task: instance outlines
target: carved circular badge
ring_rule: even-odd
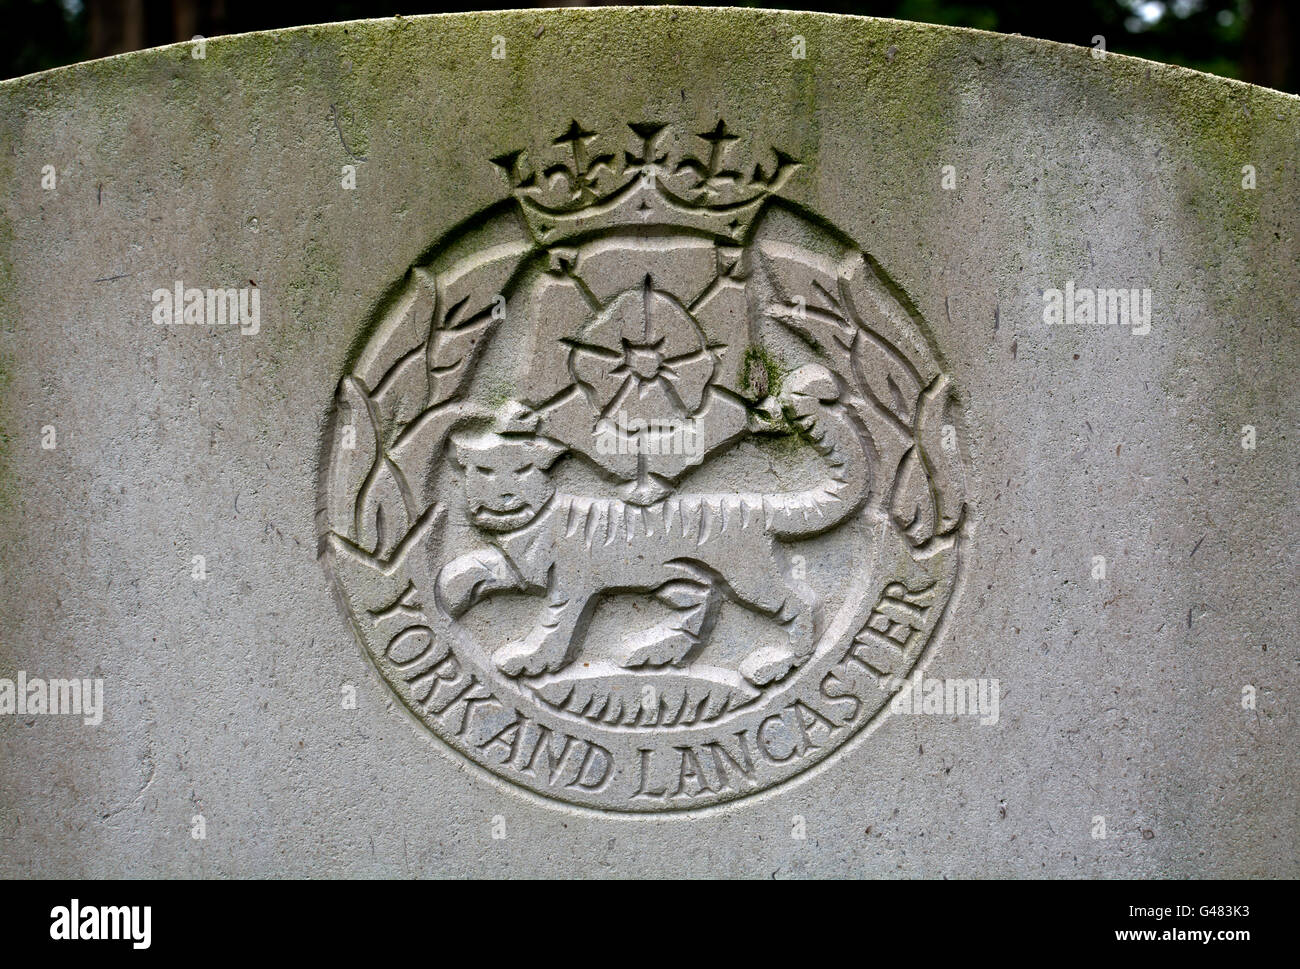
[[[411,712],[454,749],[513,784],[552,798],[603,810],[641,812],[698,809],[773,786],[814,765],[874,721],[933,642],[955,588],[966,538],[958,419],[940,355],[914,305],[873,260],[823,221],[780,197],[780,189],[800,163],[778,150],[747,158],[724,122],[700,135],[640,123],[607,137],[574,125],[545,147],[492,158],[509,185],[509,197],[450,233],[398,283],[373,317],[362,349],[340,384],[322,472],[325,560],[358,638],[385,680]]]

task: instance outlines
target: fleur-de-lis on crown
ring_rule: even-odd
[[[634,170],[640,170],[667,162],[667,152],[658,150],[657,143],[666,129],[665,125],[650,123],[630,123],[628,126],[642,143],[638,153],[625,150],[625,161],[628,168]]]
[[[740,137],[727,130],[725,122],[720,119],[713,130],[697,134],[710,146],[706,160],[690,156],[679,162],[674,174],[689,172],[695,176],[695,181],[691,188],[706,196],[716,196],[722,187],[736,183],[741,177],[741,171],[722,168],[727,145]]]
[[[574,119],[567,130],[553,141],[554,145],[568,147],[571,159],[548,167],[542,172],[544,179],[553,183],[558,179],[562,179],[567,183],[570,199],[574,201],[588,202],[597,198],[596,183],[603,172],[612,172],[615,160],[613,155],[609,153],[588,157],[587,146],[597,137],[596,133],[584,128]]]
[[[535,173],[530,171],[525,175],[519,170],[521,161],[525,153],[521,148],[495,156],[490,159],[491,163],[502,169],[510,183],[512,189],[516,190],[535,187],[536,183]]]

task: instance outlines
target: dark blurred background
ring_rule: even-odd
[[[794,0],[748,4],[731,0],[730,6],[781,7],[889,17],[997,31],[1090,46],[1095,35],[1104,35],[1107,50],[1178,64],[1295,93],[1300,92],[1300,69],[1295,54],[1300,41],[1300,4],[1295,0],[1044,0],[1037,2],[946,2],[942,0]],[[582,5],[558,3],[531,4],[524,0],[464,4],[450,8],[400,0],[129,0],[0,0],[0,17],[8,29],[0,33],[0,73],[12,77],[82,60],[204,36],[353,19],[447,11],[535,6]]]

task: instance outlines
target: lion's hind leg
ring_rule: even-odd
[[[508,643],[493,654],[494,663],[509,676],[523,675],[530,676],[557,671],[572,662],[578,642],[584,634],[595,601],[590,589],[560,589],[552,587],[548,592],[542,618],[522,639]]]
[[[671,616],[655,626],[626,637],[620,649],[620,664],[626,667],[677,665],[685,661],[690,653],[707,640],[718,614],[721,598],[713,582],[680,579],[665,583],[656,590],[654,597],[675,610]]]
[[[742,675],[756,686],[763,686],[781,679],[811,655],[817,634],[818,602],[816,595],[804,582],[782,573],[775,557],[767,559],[770,569],[755,569],[753,561],[736,570],[734,577],[728,577],[728,584],[737,598],[749,607],[768,614],[786,630],[787,642],[779,646],[759,647],[744,658],[739,668]]]

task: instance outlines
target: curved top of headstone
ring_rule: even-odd
[[[1131,78],[1146,84],[1191,86],[1208,93],[1212,88],[1266,92],[1293,106],[1300,97],[1176,65],[1106,51],[1105,43],[1081,46],[1020,35],[894,19],[798,10],[665,5],[495,10],[393,17],[318,24],[205,38],[208,57],[225,59],[227,68],[242,60],[245,77],[271,81],[277,57],[301,70],[303,50],[328,45],[360,69],[374,71],[398,58],[453,53],[448,45],[501,36],[510,47],[515,70],[557,53],[553,46],[583,35],[609,32],[628,43],[626,53],[656,38],[679,40],[682,50],[724,49],[747,60],[764,52],[751,46],[726,46],[752,34],[768,34],[773,41],[786,39],[786,28],[798,28],[808,43],[804,67],[818,67],[816,42],[833,30],[841,56],[859,58],[858,67],[880,58],[892,67],[900,52],[899,73],[922,63],[932,69],[945,64],[956,69],[966,57],[990,74],[1008,68],[1007,81],[1022,79],[1026,70],[1064,71],[1092,60],[1107,68],[1088,76],[1094,80]],[[184,41],[38,72],[0,82],[0,91],[56,86],[69,81],[78,85],[104,84],[135,69],[191,59],[195,41]],[[821,61],[821,67],[839,66],[836,62]],[[902,40],[909,46],[891,51]]]

